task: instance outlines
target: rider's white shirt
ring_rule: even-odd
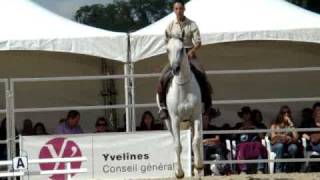
[[[193,21],[187,18],[184,18],[186,19],[182,22],[180,22],[176,19],[175,19],[169,23],[166,29],[166,34],[173,36],[181,37],[182,35],[183,30],[185,34],[184,39],[184,47],[186,48],[190,48],[197,44],[201,43],[201,38],[199,29],[196,23]],[[166,36],[167,40],[166,38],[167,41],[169,37]]]

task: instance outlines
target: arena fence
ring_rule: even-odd
[[[21,170],[6,172],[0,172],[0,178],[3,177],[19,177],[23,176],[42,175],[56,175],[60,174],[65,175],[65,179],[67,180],[71,180],[72,178],[72,174],[77,173],[86,173],[88,170],[86,168],[72,169],[71,167],[71,163],[74,162],[83,162],[88,160],[84,157],[77,157],[73,158],[60,158],[40,159],[31,159],[27,161],[28,165],[36,164],[51,163],[65,163],[65,169],[59,170],[46,170],[38,172],[30,172],[27,170]],[[0,166],[8,166],[13,164],[13,160],[9,160],[5,161],[0,161]]]
[[[0,82],[5,84],[6,94],[6,105],[5,109],[1,109],[0,113],[6,113],[7,119],[7,140],[0,143],[6,143],[8,148],[8,159],[12,159],[15,155],[15,141],[16,137],[15,130],[15,113],[32,112],[44,112],[63,111],[76,109],[77,110],[91,110],[114,109],[126,108],[126,132],[135,131],[136,126],[135,123],[135,112],[136,108],[157,107],[156,103],[152,102],[151,103],[137,104],[135,102],[135,86],[134,81],[138,78],[157,78],[161,75],[159,73],[149,74],[134,74],[134,63],[126,63],[124,66],[124,75],[87,76],[67,77],[30,78],[16,78],[0,80]],[[88,106],[67,106],[55,107],[33,108],[15,108],[15,87],[17,83],[40,82],[70,81],[97,80],[105,80],[107,79],[121,79],[125,81],[124,85],[125,93],[125,104]],[[267,69],[241,70],[227,70],[207,71],[207,75],[241,74],[256,74],[279,73],[311,72],[316,71],[320,71],[320,67],[308,67],[304,68],[289,68]],[[311,102],[320,101],[320,97],[307,97],[305,98],[292,98],[258,99],[236,100],[219,100],[212,102],[215,104],[230,104],[273,103],[296,102]],[[221,132],[212,132],[217,134],[226,133],[242,133],[245,131],[225,131]],[[236,163],[240,161],[223,161],[221,163]],[[306,158],[298,160],[305,160],[315,161]],[[278,159],[276,160],[272,160],[273,162],[282,161]],[[270,133],[270,129],[265,131]],[[251,160],[256,162],[258,160]],[[263,159],[258,161],[264,161]]]

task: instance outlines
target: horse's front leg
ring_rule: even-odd
[[[200,116],[194,121],[193,132],[193,137],[192,146],[194,154],[194,162],[195,168],[197,172],[196,176],[202,174],[200,173],[203,169],[204,165],[203,167],[202,151],[201,144],[202,146],[201,129],[202,129],[201,120],[202,117]]]
[[[170,119],[168,118],[169,119],[165,119],[165,123],[168,130],[173,138],[174,142],[175,141],[174,136],[172,130],[172,125]]]
[[[173,136],[174,140],[175,147],[176,153],[176,159],[177,161],[175,167],[175,172],[176,178],[183,178],[184,176],[184,172],[182,168],[181,160],[182,144],[181,146],[180,135],[180,122],[178,117],[171,117],[172,131]]]

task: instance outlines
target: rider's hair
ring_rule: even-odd
[[[183,5],[181,6],[185,6],[185,2],[182,0],[175,0],[173,4],[179,3]]]

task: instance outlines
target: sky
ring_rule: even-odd
[[[75,12],[82,6],[86,5],[90,5],[99,3],[101,4],[105,4],[115,1],[113,0],[31,0],[44,7],[60,15],[70,19],[74,19]]]

